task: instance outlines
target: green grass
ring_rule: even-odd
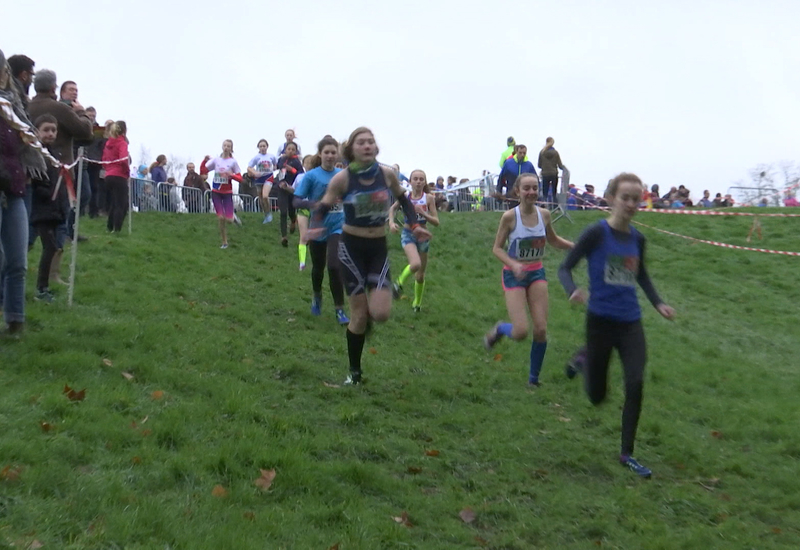
[[[321,319],[309,315],[310,274],[297,272],[296,247],[280,248],[276,224],[261,226],[259,215],[244,216],[245,228],[230,230],[231,249],[221,252],[212,216],[136,214],[133,235],[107,236],[100,221],[81,221],[90,242],[81,248],[74,308],[67,309],[65,290],[52,307],[29,300],[27,333],[21,342],[1,342],[0,354],[0,467],[20,468],[19,478],[0,481],[0,548],[23,548],[33,540],[57,549],[329,549],[479,548],[763,549],[800,547],[798,320],[798,258],[720,249],[647,230],[649,269],[659,291],[680,315],[674,324],[661,319],[649,306],[642,306],[650,353],[636,455],[655,472],[652,480],[642,481],[616,464],[622,396],[620,369],[614,358],[609,398],[601,408],[590,406],[578,381],[563,378],[563,363],[582,340],[583,310],[569,305],[555,275],[563,254],[551,249],[545,262],[550,278],[549,348],[539,390],[526,389],[528,344],[500,343],[498,360],[481,348],[481,334],[505,314],[499,265],[490,252],[498,213],[446,214],[433,242],[423,314],[413,315],[408,299],[396,302],[391,321],[377,328],[364,351],[365,386],[335,389],[347,372],[344,329],[335,325],[327,289]],[[644,214],[639,220],[693,236],[743,245],[752,219]],[[794,219],[763,219],[764,247],[800,251]],[[557,231],[571,239],[600,214],[576,212],[574,225],[559,220]],[[277,470],[275,481],[267,493],[252,485],[261,468]],[[394,273],[405,265],[397,236],[390,237]],[[84,402],[70,402],[62,393],[64,385],[87,390]],[[28,295],[32,297],[39,247],[30,256]],[[477,518],[468,525],[458,515],[467,506]],[[407,511],[411,528],[392,520]],[[228,490],[224,498],[211,495],[216,484]]]

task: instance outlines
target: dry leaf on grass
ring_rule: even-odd
[[[328,550],[339,550],[340,546],[340,545],[338,542],[331,546],[330,546]]]
[[[165,393],[161,390],[157,390],[152,392],[151,397],[154,400],[159,400],[163,399]]]
[[[9,464],[0,471],[0,481],[15,481],[19,478],[22,471],[21,467],[12,468]]]
[[[137,464],[135,465],[141,464],[141,458],[137,456],[134,456],[132,459],[133,464]]]
[[[40,422],[40,427],[43,432],[48,432],[52,429],[52,425],[46,422]]]
[[[459,513],[459,517],[466,523],[469,524],[475,521],[476,515],[474,511],[470,507],[466,507]]]
[[[781,534],[782,532],[782,530],[778,527],[772,527],[771,531],[775,534]]]
[[[475,536],[475,541],[482,546],[488,546],[489,544],[489,542],[485,539],[479,536]]]
[[[248,511],[248,512],[243,513],[243,517],[248,520],[253,521],[255,520],[255,515],[252,511]]]
[[[722,432],[718,431],[711,431],[711,436],[714,438],[718,439],[722,439],[723,435]]]
[[[102,361],[104,365],[109,367],[113,366],[113,364],[111,360],[107,358],[104,358]]]
[[[571,420],[572,419],[562,416],[561,415],[558,419],[559,421],[564,422],[570,422]]]
[[[37,540],[33,540],[28,547],[29,550],[37,550],[43,547],[45,545],[44,544]]]
[[[227,497],[228,493],[228,490],[226,489],[221,485],[215,485],[213,488],[211,493],[213,497],[222,498]]]
[[[405,526],[406,527],[411,527],[414,525],[410,522],[408,514],[406,511],[402,512],[400,516],[396,517],[392,517],[393,520],[398,523]]]
[[[501,361],[503,356],[499,353],[494,356],[494,361],[497,362]]]
[[[323,384],[325,387],[332,388],[340,388],[341,386],[337,384],[333,384],[328,382],[323,382]]]
[[[416,475],[421,473],[422,472],[422,468],[421,467],[409,466],[407,470],[410,474]]]
[[[276,471],[273,469],[268,470],[260,469],[261,476],[252,482],[263,491],[267,491],[270,487],[276,475]]]
[[[438,450],[426,450],[425,453],[426,456],[433,457],[438,457],[440,453],[440,451]]]
[[[63,392],[67,397],[71,401],[81,401],[85,399],[86,388],[82,390],[76,392],[75,390],[71,388],[67,385],[65,385]]]
[[[131,381],[135,378],[134,377],[132,374],[123,371],[121,374],[126,380]]]
[[[370,348],[369,349],[369,353],[375,355],[377,354],[377,352],[376,348],[372,347]]]

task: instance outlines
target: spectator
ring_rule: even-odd
[[[760,201],[758,205],[760,207],[767,207],[768,205],[768,199],[765,197],[763,197]]]
[[[302,153],[300,145],[295,142],[296,137],[295,133],[293,129],[288,129],[285,133],[286,142],[279,147],[277,152],[278,158],[284,155],[286,151],[286,147],[291,143],[295,143],[296,153],[297,157],[302,157]]]
[[[566,202],[568,210],[578,210],[579,206],[579,198],[577,194],[578,190],[576,186],[571,184],[568,190],[568,197]]]
[[[29,103],[30,114],[34,119],[44,114],[50,114],[56,118],[58,122],[57,138],[51,148],[58,153],[65,164],[70,164],[74,162],[73,144],[75,139],[84,140],[91,139],[93,130],[91,121],[82,105],[78,102],[76,97],[69,106],[56,100],[56,75],[53,71],[42,69],[36,73],[34,80],[34,88],[36,95]],[[77,86],[74,93],[77,94]]]
[[[730,194],[726,194],[723,201],[722,206],[725,207],[732,207],[735,205],[735,201]]]
[[[128,150],[127,127],[125,121],[117,121],[110,126],[109,139],[106,141],[102,157],[102,161],[119,161],[106,165],[106,175],[105,179],[110,202],[107,225],[108,232],[120,232],[129,207],[128,186],[128,181],[130,174],[130,159]]]
[[[592,209],[600,206],[599,198],[595,194],[595,189],[593,185],[587,184],[585,187],[585,191],[583,194],[582,198],[584,206],[584,209]]]
[[[183,198],[190,213],[201,213],[204,202],[202,199],[204,191],[210,189],[205,178],[196,172],[196,168],[194,163],[187,163],[187,174],[184,180]]]
[[[29,103],[30,116],[35,119],[44,114],[50,114],[58,120],[57,138],[50,148],[64,164],[72,164],[74,160],[74,140],[86,140],[91,139],[93,130],[91,120],[87,115],[84,108],[77,100],[77,86],[74,87],[74,96],[69,105],[56,100],[57,77],[53,71],[43,69],[36,73],[33,84],[36,95]],[[74,212],[71,211],[68,221],[60,227],[59,231],[74,239]],[[84,193],[89,187],[88,178],[84,178],[86,185],[81,188],[82,200],[90,198],[90,192]],[[73,181],[77,184],[76,172],[73,168]],[[78,236],[78,241],[87,240],[82,236]]]
[[[520,144],[516,146],[514,156],[505,162],[499,176],[496,190],[498,195],[503,195],[503,189],[506,188],[509,192],[513,188],[517,177],[523,173],[530,173],[537,175],[536,171],[532,163],[527,160],[527,146]]]
[[[63,249],[63,242],[59,243],[57,235],[58,226],[66,220],[70,208],[66,185],[59,181],[59,172],[57,168],[50,166],[46,177],[32,178],[31,186],[32,190],[32,199],[30,223],[40,237],[42,244],[42,252],[39,264],[35,299],[49,303],[53,302],[54,297],[49,287],[53,261],[59,249]],[[56,139],[58,124],[57,120],[52,115],[46,114],[39,117],[36,121],[36,125],[42,145],[49,147]]]
[[[514,155],[516,146],[514,137],[510,136],[507,139],[507,148],[501,154],[501,158],[498,166],[502,169],[507,159],[508,159]]]
[[[167,157],[162,154],[157,157],[155,162],[150,165],[149,170],[150,177],[153,182],[153,192],[158,202],[160,211],[167,210],[169,202],[169,190],[166,186],[158,185],[167,182],[167,174],[165,168],[167,161]]]
[[[60,89],[60,100],[67,105],[71,106],[73,102],[76,102],[78,97],[78,89],[77,84],[73,81],[64,81]]]
[[[92,162],[85,165],[88,173],[89,186],[91,190],[91,198],[89,204],[89,214],[90,218],[95,218],[101,215],[101,210],[106,210],[105,206],[106,200],[105,191],[101,184],[101,173],[104,167],[96,162]],[[90,141],[79,143],[86,147],[86,157],[93,161],[100,161],[102,158],[104,147],[107,137],[106,129],[97,124],[97,114],[95,108],[90,106],[86,108],[86,112],[93,125],[93,136]]]
[[[704,208],[710,208],[715,205],[714,204],[710,199],[710,193],[708,190],[704,190],[703,194],[703,198],[698,201],[698,205]]]
[[[723,199],[721,193],[717,193],[712,203],[714,208],[715,207],[722,207],[723,205]]]
[[[22,102],[24,108],[27,112],[29,100],[28,96],[30,87],[33,81],[35,62],[30,58],[24,55],[12,55],[8,60],[17,90],[18,95]]]
[[[693,203],[690,197],[690,191],[684,185],[680,185],[678,189],[678,199],[684,206],[689,207],[693,206]]]
[[[1,288],[4,318],[7,326],[3,334],[16,338],[22,333],[25,321],[25,286],[26,280],[29,221],[24,199],[27,177],[45,177],[47,170],[43,157],[30,140],[23,140],[23,133],[31,139],[35,134],[35,129],[26,112],[24,105],[2,51],[0,51],[0,99],[4,107],[0,112],[0,191],[4,197],[0,204],[0,247],[4,251]]]
[[[784,205],[787,207],[800,207],[800,203],[793,192],[787,192],[787,196],[784,200]]]
[[[554,138],[548,137],[545,145],[539,154],[538,161],[538,166],[541,170],[542,186],[540,193],[540,200],[544,200],[548,202],[556,202],[558,181],[558,170],[564,168],[558,152],[554,147]]]

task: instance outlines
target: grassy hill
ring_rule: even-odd
[[[296,235],[289,249],[281,248],[276,225],[262,226],[258,215],[245,216],[243,229],[231,229],[231,249],[220,250],[213,216],[136,214],[133,235],[106,235],[103,221],[81,221],[90,241],[81,246],[74,308],[67,308],[65,290],[52,306],[28,301],[29,328],[22,342],[0,342],[0,548],[27,548],[33,541],[57,549],[406,549],[492,548],[759,549],[800,548],[798,318],[800,258],[721,249],[642,229],[648,239],[648,266],[659,292],[679,313],[672,324],[644,304],[649,359],[636,455],[655,472],[652,480],[642,480],[616,464],[622,400],[621,369],[613,359],[610,398],[600,408],[589,405],[580,382],[563,376],[563,363],[582,340],[584,311],[569,304],[555,276],[563,253],[550,249],[545,264],[550,282],[549,346],[539,390],[526,388],[529,345],[503,341],[492,355],[482,350],[481,335],[505,314],[499,266],[490,251],[499,213],[442,214],[442,227],[435,231],[423,311],[415,316],[408,300],[396,301],[392,319],[366,341],[364,387],[338,388],[347,371],[344,329],[336,325],[326,287],[321,319],[309,314],[310,273],[297,273]],[[642,214],[636,218],[650,225],[701,238],[744,245],[752,218]],[[800,251],[800,236],[796,219],[763,219],[764,248]],[[558,233],[574,239],[599,213],[574,213],[575,224],[560,220]],[[393,273],[405,266],[397,235],[390,237]],[[253,484],[263,468],[277,474],[268,492]],[[28,293],[32,297],[39,249],[31,253]],[[86,391],[83,401],[70,401],[63,386]],[[467,507],[476,515],[468,524],[458,514]]]

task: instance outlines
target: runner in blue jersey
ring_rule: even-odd
[[[635,437],[641,410],[646,352],[645,338],[641,321],[641,312],[636,293],[636,284],[642,287],[650,302],[665,319],[672,320],[675,316],[675,310],[663,302],[657,293],[647,273],[644,262],[645,237],[631,226],[631,220],[637,211],[643,194],[643,184],[635,174],[624,173],[611,180],[607,192],[611,205],[611,217],[590,226],[582,235],[559,269],[559,278],[572,303],[587,303],[586,293],[576,287],[572,277],[572,271],[582,257],[586,257],[588,262],[589,284],[588,310],[586,320],[586,360],[582,371],[588,396],[593,405],[601,403],[606,398],[608,369],[612,351],[616,347],[622,363],[625,383],[625,401],[623,406],[620,463],[642,477],[651,477],[651,470],[632,457]]]
[[[322,235],[308,243],[312,265],[311,275],[313,295],[311,305],[311,313],[316,316],[321,315],[322,293],[322,284],[327,263],[330,290],[332,295],[336,317],[339,324],[348,324],[349,320],[344,312],[344,298],[343,285],[340,274],[340,265],[338,257],[338,246],[342,232],[343,214],[341,203],[337,203],[328,213],[323,221],[325,231]],[[318,144],[318,152],[313,157],[310,170],[306,172],[296,187],[293,200],[295,208],[311,210],[323,197],[331,180],[340,169],[335,168],[339,153],[339,144],[333,137],[325,137]]]
[[[343,155],[349,166],[335,175],[330,182],[325,194],[312,215],[310,238],[316,238],[324,232],[323,221],[334,206],[341,200],[344,208],[343,236],[339,246],[339,256],[342,266],[342,275],[350,300],[350,320],[347,331],[347,338],[350,374],[344,384],[360,384],[362,380],[361,359],[367,330],[371,322],[385,322],[390,316],[392,297],[385,228],[389,213],[391,195],[399,201],[408,219],[415,219],[415,210],[405,194],[393,170],[381,166],[375,161],[379,151],[372,131],[362,126],[353,131],[343,148]],[[426,229],[415,223],[410,227],[417,240],[423,241],[432,237]]]
[[[529,337],[528,311],[531,317],[533,326],[533,338],[530,355],[529,385],[536,387],[540,385],[539,378],[547,346],[548,287],[542,262],[547,244],[563,250],[572,249],[573,243],[558,236],[552,226],[550,211],[536,206],[539,194],[539,179],[534,173],[523,173],[515,180],[514,187],[520,198],[520,204],[514,208],[505,212],[501,218],[492,251],[503,264],[502,281],[510,323],[498,322],[484,338],[484,346],[489,350],[504,336],[520,341]]]
[[[438,227],[440,223],[434,197],[432,193],[427,192],[427,177],[424,171],[418,169],[411,172],[411,188],[409,199],[415,210],[415,218],[405,220],[401,235],[401,244],[409,262],[393,286],[393,293],[395,298],[399,298],[403,291],[403,285],[407,278],[413,273],[415,277],[414,296],[412,303],[413,312],[420,312],[425,283],[425,276],[427,265],[430,240],[419,242],[414,236],[410,228],[414,222],[426,227],[427,223]],[[399,229],[395,221],[395,213],[400,204],[396,202],[391,206],[389,221],[391,231],[397,233]]]

